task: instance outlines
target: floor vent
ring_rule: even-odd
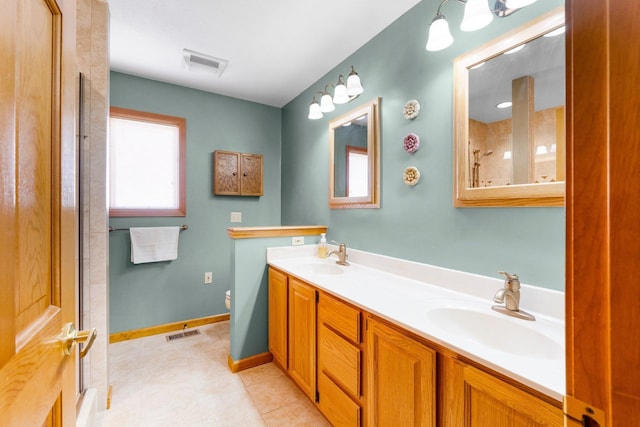
[[[169,342],[188,337],[200,334],[199,330],[195,329],[197,330],[193,330],[177,333],[178,334],[167,335],[166,338],[167,342]]]

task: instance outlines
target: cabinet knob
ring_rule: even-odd
[[[245,177],[248,176],[247,173],[243,173],[244,178]]]
[[[232,175],[235,176],[238,174],[235,172],[233,172]]]

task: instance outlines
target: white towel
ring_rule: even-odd
[[[130,227],[131,247],[131,263],[136,264],[163,261],[175,260],[178,256],[178,244],[180,227]]]

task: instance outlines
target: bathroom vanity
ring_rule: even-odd
[[[293,379],[333,425],[356,426],[418,425],[423,426],[560,426],[564,423],[561,400],[564,393],[564,330],[561,293],[523,285],[522,306],[537,315],[535,323],[491,311],[493,293],[503,286],[501,280],[459,272],[358,251],[350,250],[350,266],[337,266],[333,258],[319,259],[313,256],[314,247],[301,248],[269,248],[267,256],[269,266],[269,347],[275,362]]]

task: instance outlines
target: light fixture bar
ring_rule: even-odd
[[[316,101],[315,94],[309,108],[308,119],[315,120],[322,118],[324,113],[335,111],[335,105],[344,104],[349,102],[359,96],[364,90],[360,78],[353,65],[352,66],[345,85],[343,74],[339,74],[337,85],[329,84],[325,85],[324,91],[315,93],[321,95],[320,102]],[[334,87],[334,94],[332,98],[328,90],[329,86]]]
[[[489,7],[488,2],[493,0],[457,0],[457,2],[463,4],[465,8],[463,18],[459,28],[463,31],[474,31],[483,28],[492,22],[494,15],[500,17],[507,17],[521,8],[527,6],[536,2],[538,0],[496,0],[493,11]],[[453,37],[449,29],[449,25],[445,17],[441,12],[442,6],[450,0],[442,0],[438,7],[435,15],[429,27],[426,50],[433,52],[445,49],[454,43]]]

